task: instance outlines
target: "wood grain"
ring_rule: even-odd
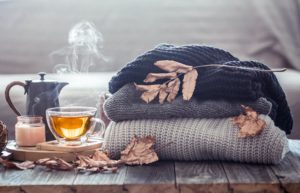
[[[122,167],[118,169],[117,173],[91,174],[86,174],[78,173],[74,181],[73,186],[77,193],[91,193],[95,192],[100,193],[108,193],[123,192],[123,186],[126,174],[127,168],[126,166],[122,166]]]
[[[175,186],[175,179],[174,162],[169,162],[165,161],[163,162],[158,162],[150,165],[144,166],[138,166],[128,167],[126,177],[124,184],[124,188],[130,193],[150,193],[154,192],[159,193],[177,193],[178,191]]]
[[[299,162],[299,160],[295,160],[295,158],[290,152],[286,157],[280,164],[275,166],[271,166],[272,169],[279,180],[281,184],[282,189],[287,193],[299,193],[300,189],[300,172],[299,174],[300,169],[297,165],[295,168],[294,163],[295,161]]]
[[[56,140],[54,141],[50,141],[37,144],[36,148],[40,150],[45,150],[63,152],[68,152],[72,153],[73,152],[82,152],[90,150],[94,150],[100,148],[102,143],[102,142],[97,141],[93,141],[81,144],[82,145],[69,146],[71,145],[59,144]]]
[[[75,171],[55,171],[47,170],[39,166],[32,170],[26,170],[22,171],[16,170],[5,170],[1,167],[0,184],[0,192],[21,192],[40,193],[67,192],[71,192],[71,186],[73,182],[76,175]]]
[[[36,161],[36,160],[48,157],[56,157],[64,159],[66,161],[71,161],[75,160],[76,156],[76,154],[75,153],[65,152],[54,151],[42,150],[38,149],[35,147],[18,147],[13,143],[12,142],[7,145],[7,151],[13,153],[12,158],[13,156],[13,160],[19,161],[23,161],[27,160],[32,161]],[[94,150],[89,150],[87,151],[79,153],[81,154],[88,155],[92,155],[94,152]]]
[[[223,193],[228,192],[228,181],[222,166],[220,162],[213,162],[206,161],[202,162],[175,162],[176,179],[177,185],[181,192],[194,193],[198,192],[209,193]]]
[[[55,192],[62,193],[97,193],[151,193],[149,192],[176,193],[180,192],[187,193],[192,193],[196,192],[207,193],[271,193],[300,193],[300,141],[292,140],[290,144],[291,151],[279,165],[265,165],[247,164],[223,162],[180,162],[162,161],[146,166],[122,166],[116,174],[84,174],[73,171],[51,171],[39,166],[32,170],[6,170],[0,165],[0,193],[51,193]]]
[[[264,165],[249,164],[233,163],[223,163],[224,169],[229,182],[229,186],[233,193],[259,193],[263,192],[274,193],[280,193],[282,192],[279,181],[273,172],[270,166]]]
[[[300,191],[300,142],[295,140],[289,140],[289,145],[291,152],[289,152],[285,158],[279,165],[273,166],[272,165],[272,169],[279,180],[283,189],[286,193],[299,193]]]

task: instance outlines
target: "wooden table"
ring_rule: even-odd
[[[40,167],[30,170],[21,171],[0,169],[0,192],[10,193],[65,193],[69,192],[76,193],[91,193],[95,192],[100,193],[115,193],[119,192],[130,193],[140,193],[157,192],[172,193],[185,192],[189,193],[196,192],[223,193],[243,192],[252,193],[256,192],[273,193],[300,193],[300,140],[290,140],[290,146],[292,150],[282,162],[278,165],[274,166],[232,163],[226,162],[181,162],[163,161],[147,166],[137,166],[133,167],[125,166],[120,169],[117,174],[93,174],[89,175],[83,174],[77,174],[73,171],[64,172],[62,171],[48,171]]]

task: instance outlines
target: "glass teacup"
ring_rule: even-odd
[[[51,131],[59,143],[70,145],[79,145],[85,142],[91,138],[101,140],[103,140],[103,137],[105,129],[104,123],[99,119],[95,118],[95,116],[97,109],[93,107],[57,107],[51,108],[46,110],[47,123]],[[99,131],[94,132],[96,123],[100,123]]]

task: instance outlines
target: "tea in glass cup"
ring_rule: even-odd
[[[93,107],[57,107],[51,108],[46,110],[47,122],[51,131],[59,143],[63,143],[69,145],[79,145],[87,140],[89,136],[93,134],[96,123],[100,123],[101,125],[100,132],[99,130],[98,135],[99,139],[103,138],[104,130],[105,128],[103,122],[100,120],[95,118],[95,116],[97,109]]]

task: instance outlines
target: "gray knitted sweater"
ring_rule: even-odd
[[[269,114],[272,107],[272,104],[264,98],[260,98],[255,101],[249,101],[245,102],[243,101],[229,102],[222,100],[208,100],[200,101],[194,98],[189,101],[184,101],[181,96],[177,97],[172,103],[165,102],[164,104],[159,104],[158,101],[151,102],[149,105],[140,99],[141,92],[136,91],[134,84],[127,84],[120,89],[113,95],[106,100],[104,104],[104,110],[108,118],[116,122],[124,120],[147,119],[156,119],[181,118],[224,118],[229,117],[236,116],[242,113],[243,109],[241,108],[241,104],[252,107],[256,111],[261,114]]]
[[[118,122],[112,122],[107,129],[103,146],[110,154],[114,158],[118,158],[121,152],[135,135],[142,137],[149,135],[156,137],[156,147],[161,147],[170,142],[174,142],[166,147],[157,150],[158,155],[161,160],[223,160],[241,162],[275,164],[280,162],[288,151],[288,141],[284,132],[276,127],[270,117],[263,115],[259,116],[266,121],[267,126],[260,135],[250,138],[238,138],[239,129],[232,122],[232,118],[214,119],[200,119],[184,118],[168,119],[164,120],[160,119],[154,119],[134,120]]]

